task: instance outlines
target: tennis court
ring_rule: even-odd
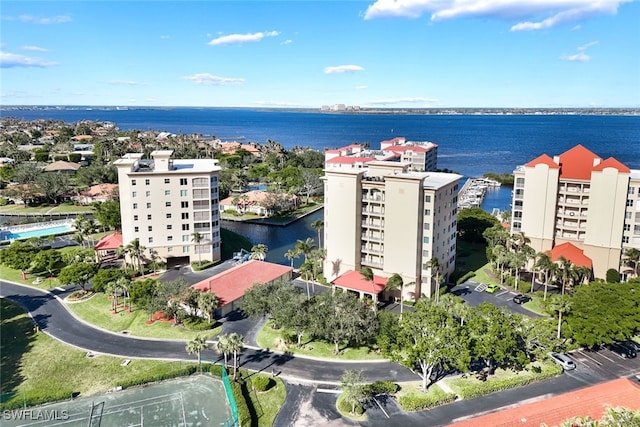
[[[184,426],[199,426],[206,427],[233,426],[232,413],[224,391],[222,380],[205,375],[193,376],[164,382],[143,387],[135,388],[33,408],[25,410],[16,410],[3,413],[2,426],[18,426],[105,427]]]

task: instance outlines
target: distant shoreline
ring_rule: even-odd
[[[141,110],[168,110],[189,109],[212,110],[237,110],[275,112],[289,112],[349,115],[506,115],[615,115],[636,116],[640,115],[640,108],[365,108],[349,109],[340,111],[326,110],[319,108],[276,108],[254,107],[209,107],[187,106],[103,106],[81,105],[4,105],[0,107],[0,112],[28,110],[40,110],[44,111],[57,110],[66,110],[70,111],[77,110],[114,111]]]

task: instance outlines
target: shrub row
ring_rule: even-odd
[[[455,401],[456,397],[454,393],[443,393],[442,394],[432,395],[425,394],[423,395],[412,394],[404,395],[399,398],[399,403],[405,411],[420,411],[429,409]]]
[[[231,380],[230,383],[234,398],[236,402],[238,413],[239,422],[240,426],[247,426],[252,425],[251,413],[244,393],[243,392],[243,388],[247,388],[243,385],[238,382]]]
[[[367,385],[367,393],[374,396],[380,394],[387,394],[392,395],[396,393],[399,389],[399,385],[391,381],[378,381],[371,384]]]
[[[208,320],[196,317],[188,317],[183,320],[184,326],[190,330],[195,331],[203,331],[207,330],[212,329],[215,323],[210,323]]]
[[[556,365],[548,365],[546,364],[542,366],[541,372],[531,376],[521,376],[499,379],[491,379],[487,381],[471,384],[460,391],[461,398],[470,399],[501,391],[523,386],[559,375],[562,371],[560,367]],[[532,366],[531,371],[535,371]]]
[[[465,274],[456,281],[456,284],[459,285],[465,282],[476,275],[474,271],[470,271]]]
[[[337,400],[337,406],[339,410],[340,411],[346,414],[351,414],[352,406],[352,405],[345,400],[341,394]],[[362,415],[365,411],[362,405],[356,403],[355,408],[355,414],[358,415]]]
[[[52,402],[67,400],[72,397],[73,390],[63,388],[61,387],[56,388],[45,388],[37,390],[32,390],[22,393],[18,392],[14,393],[2,393],[2,400],[0,403],[0,411],[8,410],[34,406]]]
[[[263,392],[268,390],[275,385],[275,381],[273,381],[269,376],[257,374],[251,378],[251,384],[255,390],[259,392]]]
[[[211,267],[215,265],[217,263],[213,261],[203,261],[201,262],[195,261],[191,263],[191,266],[194,271],[200,271]]]
[[[194,373],[198,370],[198,366],[195,364],[191,364],[182,368],[178,368],[162,372],[155,370],[148,371],[129,378],[123,379],[116,384],[124,389],[131,387],[156,381],[160,381],[190,375]]]

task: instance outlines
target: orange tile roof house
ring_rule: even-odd
[[[56,161],[44,167],[44,171],[49,172],[75,173],[81,166],[76,163],[64,161]]]
[[[113,199],[117,194],[118,185],[105,183],[106,184],[98,184],[91,187],[87,190],[83,191],[79,193],[77,199],[80,203],[85,204],[90,204],[94,202],[103,202],[108,201]]]
[[[220,306],[216,311],[216,316],[221,317],[228,315],[230,312],[238,308],[244,294],[250,288],[259,283],[263,284],[274,282],[280,280],[291,280],[293,268],[287,266],[256,260],[252,260],[236,266],[230,269],[192,285],[191,288],[204,292],[213,292],[220,300]]]
[[[264,191],[257,190],[253,190],[242,194],[225,198],[219,202],[220,211],[223,212],[226,210],[234,210],[237,212],[244,213],[251,212],[263,216],[271,215],[271,210],[265,205],[268,198],[273,196],[275,194]],[[286,194],[284,200],[286,205],[285,208],[290,208],[292,209],[298,206],[299,201],[297,196],[292,194]]]

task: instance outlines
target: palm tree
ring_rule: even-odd
[[[150,247],[149,252],[152,263],[154,276],[157,272],[157,261],[160,259],[156,250]]]
[[[142,256],[146,248],[140,244],[139,238],[136,238],[124,247],[124,253],[128,255],[132,260],[135,259],[137,267],[141,276],[144,274],[143,271]]]
[[[192,233],[192,240],[195,244],[195,248],[198,253],[198,260],[199,266],[201,263],[201,254],[199,248],[200,243],[202,242],[204,237],[203,237],[201,233],[197,232],[193,232],[195,233]]]
[[[124,308],[129,310],[131,313],[131,306],[129,296],[129,290],[131,286],[131,280],[127,277],[119,277],[116,282],[116,289],[122,292],[124,305]]]
[[[307,261],[310,254],[316,247],[314,240],[312,238],[308,238],[303,241],[298,239],[295,246],[295,248],[298,252],[304,256],[305,263]]]
[[[252,247],[251,250],[250,258],[256,260],[264,261],[268,248],[265,244],[257,244]]]
[[[562,295],[553,295],[550,299],[548,305],[549,309],[553,311],[558,313],[557,335],[557,339],[560,339],[561,335],[561,331],[562,319],[563,314],[569,311],[571,307],[571,302],[566,296]]]
[[[324,226],[324,222],[321,218],[311,223],[311,227],[317,230],[318,236],[318,247],[322,249],[321,236],[321,230],[322,230]]]
[[[515,269],[515,289],[517,292],[518,286],[519,276],[520,270],[526,266],[527,260],[527,256],[523,251],[519,251],[509,255],[511,255],[509,259],[510,266]]]
[[[400,289],[400,320],[402,320],[403,312],[403,302],[404,286],[404,282],[401,275],[394,273],[387,281],[385,288],[386,291],[391,291],[396,289]]]
[[[640,250],[636,248],[626,248],[623,257],[625,264],[629,266],[633,266],[634,277],[638,277],[640,264]]]
[[[104,290],[105,294],[110,294],[111,296],[111,311],[116,314],[117,306],[117,283],[114,281],[111,282],[108,282],[105,286]]]
[[[228,338],[227,337],[229,349],[233,354],[234,368],[234,372],[233,376],[234,380],[236,379],[238,366],[238,355],[243,349],[243,337],[235,332],[230,334],[229,333]]]
[[[296,258],[298,258],[300,255],[299,251],[295,249],[290,249],[283,255],[291,262],[291,266],[292,270],[294,267],[294,263],[293,259]]]
[[[440,278],[443,277],[439,274],[440,266],[439,261],[437,257],[433,257],[426,263],[426,267],[430,269],[431,280],[435,279],[436,287],[436,303],[439,299],[440,289]],[[433,294],[430,288],[430,296]]]
[[[548,288],[549,274],[552,270],[554,265],[555,265],[552,261],[549,252],[541,252],[537,254],[537,260],[535,264],[534,263],[534,268],[544,273],[544,292],[543,301],[546,301],[547,297]],[[532,285],[532,291],[533,289],[533,283]]]
[[[223,334],[218,336],[218,340],[215,344],[215,350],[219,353],[223,355],[224,359],[224,363],[225,369],[228,369],[228,357],[231,352],[229,344],[228,336]]]
[[[186,350],[188,354],[197,354],[198,358],[198,364],[200,368],[201,362],[201,352],[207,349],[208,345],[204,336],[197,336],[188,342],[186,346]]]
[[[559,264],[559,272],[561,277],[562,289],[562,295],[566,294],[565,293],[565,289],[569,283],[576,277],[576,272],[574,266],[572,262],[566,258],[561,255],[558,260]]]
[[[218,307],[220,302],[218,297],[214,293],[210,292],[201,292],[198,296],[198,308],[207,315],[210,324],[212,323],[214,316],[214,312]]]

